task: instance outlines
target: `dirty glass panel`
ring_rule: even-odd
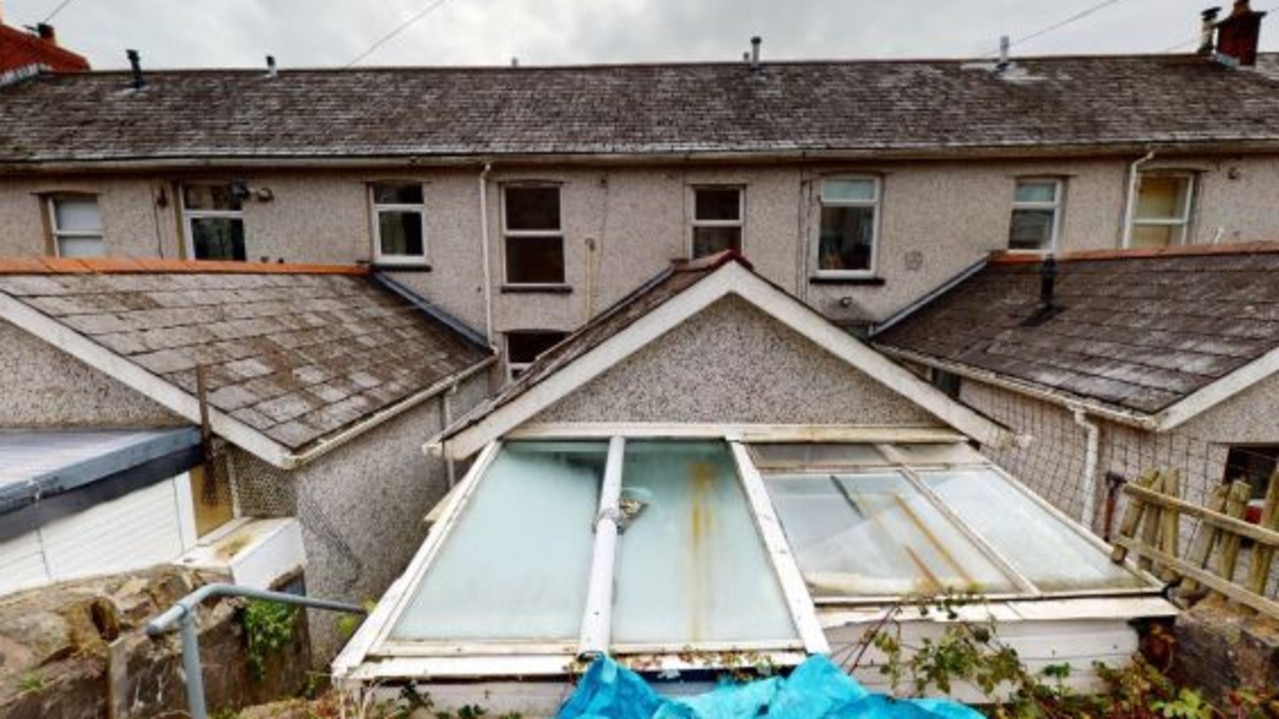
[[[943,464],[980,463],[984,464],[986,460],[976,451],[966,444],[959,442],[943,443],[897,444],[893,445],[893,450],[900,456],[906,465],[923,464]]]
[[[856,270],[871,270],[875,228],[875,216],[876,210],[874,206],[826,206],[821,207],[818,268],[825,271]]]
[[[616,576],[613,640],[615,644],[666,644],[695,646],[707,642],[798,642],[798,635],[763,544],[758,534],[728,446],[721,442],[628,441],[623,470],[623,498],[639,499],[645,507],[621,537]]]
[[[593,549],[592,520],[596,513],[607,450],[605,443],[537,442],[512,442],[505,445],[481,479],[471,499],[391,633],[391,639],[482,642],[560,641],[576,642],[584,609]]]
[[[741,250],[741,227],[726,227],[712,226],[710,227],[694,227],[693,257],[698,258],[713,255],[728,250]]]
[[[869,178],[859,179],[827,179],[822,182],[821,198],[824,203],[850,202],[875,202],[877,193],[877,181]]]
[[[1058,182],[1050,180],[1043,180],[1039,181],[1020,181],[1016,182],[1014,202],[1019,203],[1055,203]]]
[[[1141,578],[1119,565],[1112,563],[1107,553],[1076,532],[1065,522],[1026,496],[998,474],[990,470],[951,472],[920,472],[923,481],[978,534],[1025,576],[1043,591],[1061,591],[1142,587],[1146,584]]]
[[[194,257],[199,260],[227,260],[242,261],[246,260],[246,255],[243,220],[238,218],[222,217],[195,217],[190,219]]]
[[[1139,220],[1178,220],[1186,217],[1188,213],[1188,205],[1190,182],[1189,176],[1142,176],[1139,187],[1135,217]]]
[[[991,593],[1012,591],[1015,585],[992,561],[899,472],[815,477],[807,475],[769,477],[765,482],[792,550],[814,597],[885,596],[913,593],[939,593],[947,589]]]
[[[761,469],[787,468],[801,470],[812,468],[845,466],[882,465],[887,463],[884,457],[872,445],[856,443],[761,443],[750,445],[750,451],[757,467]]]
[[[1010,249],[1021,250],[1046,250],[1051,249],[1056,216],[1056,209],[1014,209],[1012,213],[1009,245]]]
[[[741,219],[741,191],[736,188],[705,188],[695,190],[695,219],[699,221],[737,221]]]
[[[423,215],[419,211],[378,210],[380,250],[382,255],[419,257],[424,255]]]

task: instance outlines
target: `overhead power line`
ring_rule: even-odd
[[[1106,0],[1091,6],[1055,23],[1010,41],[1009,48],[1043,36],[1085,18],[1101,10],[1124,1],[1125,0]],[[988,54],[996,55],[1001,51],[998,47]]]
[[[55,7],[42,22],[43,24],[47,24],[64,9],[71,4],[75,0],[63,0],[60,4]]]
[[[345,65],[343,69],[350,68],[373,53],[380,47],[413,24],[449,1],[447,0],[436,0],[423,9],[410,17],[391,31],[370,45],[367,49]],[[65,0],[70,3],[73,0]]]

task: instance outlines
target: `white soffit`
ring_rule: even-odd
[[[1015,437],[1007,429],[954,400],[882,354],[828,321],[821,315],[736,262],[729,262],[654,309],[578,358],[442,443],[447,456],[464,459],[517,427],[724,297],[735,295],[934,415],[946,424],[985,445],[1002,446],[1013,443]]]

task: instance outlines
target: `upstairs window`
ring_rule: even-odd
[[[1140,179],[1132,222],[1129,247],[1162,247],[1183,244],[1187,241],[1193,196],[1193,177],[1188,174],[1159,174],[1155,175],[1143,175]]]
[[[58,195],[47,198],[53,249],[57,257],[69,258],[102,256],[106,254],[100,213],[97,198],[90,195]]]
[[[713,255],[726,250],[741,251],[743,227],[743,191],[739,188],[705,187],[694,189],[694,214],[692,224],[692,257],[697,258]]]
[[[201,183],[184,185],[182,189],[182,211],[186,232],[188,257],[199,260],[227,260],[246,261],[245,236],[242,206],[243,188],[231,183]]]
[[[564,233],[562,229],[560,187],[546,185],[514,185],[503,187],[503,229],[505,244],[506,281],[511,284],[556,285],[565,283]]]
[[[374,183],[371,188],[374,215],[375,243],[375,261],[385,263],[421,263],[426,261],[425,212],[423,186],[418,183]]]
[[[1017,180],[1015,188],[1009,242],[1009,250],[1048,252],[1056,248],[1059,229],[1062,189],[1062,184],[1059,180],[1043,179]]]
[[[821,187],[821,214],[817,258],[818,276],[866,275],[873,272],[875,248],[877,243],[880,189],[878,178],[833,178],[823,180]]]

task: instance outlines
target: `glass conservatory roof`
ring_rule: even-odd
[[[886,603],[908,595],[973,592],[995,598],[1145,593],[1157,589],[1150,578],[1111,560],[1105,545],[962,443],[896,444],[844,443],[746,443],[721,439],[625,439],[597,440],[514,440],[492,446],[479,457],[402,581],[406,582],[383,615],[369,654],[381,656],[455,656],[464,652],[576,655],[590,648],[619,655],[697,650],[826,651],[815,609],[820,605]]]

